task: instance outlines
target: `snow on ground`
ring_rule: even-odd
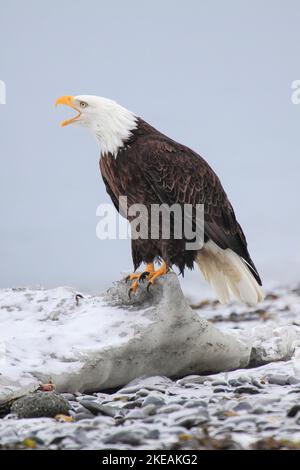
[[[235,370],[204,376],[187,372],[181,378],[171,379],[160,372],[147,378],[128,379],[129,384],[111,391],[96,390],[87,394],[78,392],[62,394],[70,403],[72,422],[61,422],[47,417],[20,419],[8,409],[0,421],[0,447],[9,448],[32,446],[38,448],[81,448],[86,449],[127,448],[178,449],[197,448],[299,448],[300,436],[300,289],[298,285],[288,288],[277,288],[268,294],[265,301],[255,309],[235,304],[224,307],[211,300],[193,306],[193,314],[208,320],[221,331],[245,344],[244,353],[252,343],[250,367],[240,366]],[[109,348],[129,342],[140,332],[152,325],[154,319],[149,316],[150,305],[121,307],[118,303],[107,305],[107,298],[86,296],[78,298],[72,289],[60,288],[51,291],[37,290],[3,290],[0,297],[1,327],[2,338],[14,337],[15,341],[8,344],[6,355],[20,359],[14,365],[6,363],[3,347],[2,352],[0,384],[4,376],[12,379],[8,388],[13,389],[13,380],[21,374],[28,391],[33,375],[24,373],[24,364],[46,377],[49,368],[59,373],[80,369],[80,350],[84,358],[93,349],[100,348],[98,332],[102,330],[101,343]],[[47,336],[43,333],[47,324]],[[120,317],[125,321],[120,326]],[[38,380],[31,387],[36,388]],[[57,349],[53,351],[57,339]]]
[[[147,293],[146,282],[131,301],[128,296],[129,285],[120,281],[103,296],[84,296],[66,288],[60,288],[49,290],[7,289],[0,292],[0,320],[2,348],[2,359],[0,381],[0,402],[22,394],[24,385],[26,390],[36,388],[39,382],[47,382],[50,376],[60,392],[94,391],[120,386],[141,375],[162,374],[169,376],[176,376],[208,370],[217,371],[230,369],[246,365],[249,361],[251,347],[220,331],[188,307],[175,274],[169,274]],[[19,389],[16,385],[20,378]]]
[[[82,296],[70,288],[60,287],[52,290],[36,289],[3,289],[0,296],[1,328],[2,360],[1,360],[0,395],[1,399],[1,385],[4,376],[10,377],[15,380],[22,376],[21,389],[23,384],[23,375],[26,384],[31,381],[33,389],[42,380],[46,381],[49,376],[67,381],[67,377],[78,373],[87,360],[91,360],[94,354],[116,344],[120,346],[133,337],[136,330],[150,322],[143,314],[138,317],[130,315],[129,310],[119,309],[115,311],[105,302],[101,296],[95,297],[87,295]],[[68,391],[70,385],[66,385],[64,391]]]

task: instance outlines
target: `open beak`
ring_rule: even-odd
[[[66,105],[72,108],[78,112],[78,114],[74,117],[65,121],[61,122],[61,126],[64,127],[72,123],[78,119],[81,115],[81,113],[79,109],[75,106],[73,101],[75,97],[71,96],[60,96],[62,97],[58,98],[55,104],[56,106],[59,105]]]

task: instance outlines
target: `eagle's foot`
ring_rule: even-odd
[[[126,277],[126,282],[130,281],[134,281],[131,286],[128,292],[129,299],[133,295],[131,294],[135,294],[138,288],[140,282],[144,282],[145,279],[149,279],[155,272],[153,263],[148,263],[146,267],[146,270],[142,273],[135,273],[130,275]]]
[[[147,286],[147,290],[148,292],[150,288],[160,276],[167,274],[167,273],[169,270],[169,269],[168,265],[164,262],[163,262],[162,266],[150,276],[148,277],[149,281]]]
[[[145,279],[149,279],[148,278],[152,272],[148,271],[144,271],[143,274],[142,272],[139,278],[139,283],[142,283],[140,282],[144,283]]]
[[[137,290],[139,285],[139,281],[137,280],[135,280],[128,291],[128,295],[131,300],[132,294],[135,294]]]
[[[144,281],[146,278],[148,280],[147,291],[149,291],[149,289],[155,282],[159,277],[167,273],[169,269],[168,265],[164,261],[160,268],[156,272],[152,263],[147,264],[146,270],[142,273],[135,273],[130,275],[126,278],[126,282],[130,281],[134,281],[131,286],[128,292],[129,299],[136,293],[139,286],[139,283]]]
[[[148,263],[144,272],[140,273],[134,273],[126,277],[125,280],[126,282],[138,280],[140,282],[144,282],[145,279],[153,273],[155,272],[153,263]]]

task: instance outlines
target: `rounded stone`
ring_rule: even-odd
[[[141,445],[143,441],[142,435],[137,431],[139,430],[122,430],[113,433],[105,438],[103,442],[105,443],[114,444],[122,443],[123,444],[128,444],[134,446]]]
[[[191,375],[189,376],[188,376],[178,380],[177,382],[179,385],[194,384],[203,384],[206,382],[211,382],[212,380],[210,377],[206,376],[195,375]]]
[[[231,379],[228,381],[229,385],[231,385],[233,387],[237,387],[242,385],[242,382],[238,381],[240,380],[235,379]]]
[[[70,406],[69,402],[62,396],[56,392],[46,392],[36,391],[38,392],[31,393],[18,399],[12,404],[11,411],[17,414],[19,418],[49,417],[54,417],[58,414],[69,414]]]
[[[92,400],[81,400],[80,403],[81,405],[93,414],[96,415],[100,414],[108,416],[113,417],[119,414],[120,410],[119,408],[101,404],[96,401]]]
[[[224,380],[216,380],[212,382],[211,385],[214,386],[226,386],[224,387],[228,386],[228,382]]]
[[[178,404],[171,404],[164,406],[159,409],[159,413],[162,414],[170,414],[177,411],[181,410],[183,408]]]
[[[295,405],[291,407],[287,414],[287,417],[294,417],[299,413],[300,409],[300,405]]]
[[[164,399],[153,394],[152,396],[151,394],[147,396],[143,402],[142,407],[144,407],[151,404],[155,405],[157,407],[163,406],[165,405],[165,401]]]
[[[85,412],[79,412],[81,413],[77,413],[74,418],[75,421],[79,421],[87,419],[93,419],[94,417],[95,416],[91,413]]]
[[[61,396],[67,400],[70,401],[75,401],[75,399],[76,399],[74,394],[68,393],[62,393]]]
[[[213,392],[216,393],[221,393],[230,392],[232,391],[228,388],[222,386],[218,386],[214,388]]]
[[[269,384],[280,385],[287,385],[288,383],[288,378],[290,378],[286,375],[280,374],[271,374],[273,375],[268,375],[267,377]]]
[[[250,403],[246,401],[242,402],[239,402],[235,407],[234,405],[233,409],[235,412],[240,411],[248,411],[252,409],[252,407]]]
[[[235,393],[242,394],[258,394],[260,390],[253,386],[249,386],[245,385],[243,386],[242,386],[235,388]]]
[[[139,409],[135,409],[130,411],[129,412],[126,416],[126,419],[143,419],[144,417],[144,416],[143,412]]]
[[[148,405],[144,407],[143,407],[142,411],[144,416],[150,416],[156,414],[156,405],[152,404],[150,404]]]
[[[294,376],[289,376],[287,380],[288,384],[291,385],[295,385],[300,383],[300,379]]]
[[[266,413],[266,410],[262,407],[258,406],[254,408],[252,412],[254,414],[258,415],[262,415]]]

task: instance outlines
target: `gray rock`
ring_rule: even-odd
[[[250,403],[246,401],[242,401],[244,402],[239,402],[238,404],[233,407],[233,409],[235,412],[242,411],[248,411],[252,410],[252,407]]]
[[[136,394],[141,388],[141,386],[137,385],[133,386],[127,387],[121,389],[119,392],[120,393],[126,395],[132,394]]]
[[[61,396],[67,400],[70,401],[75,401],[76,399],[75,395],[70,393],[61,393]]]
[[[63,442],[63,448],[67,450],[69,449],[70,450],[80,449],[81,445],[74,439],[70,437],[65,437],[67,438],[64,438],[62,442]]]
[[[126,420],[129,419],[143,419],[145,415],[144,414],[140,409],[135,409],[128,412],[125,418]]]
[[[97,415],[99,416],[93,417],[93,425],[94,423],[95,427],[99,427],[104,428],[102,427],[107,426],[110,428],[115,425],[115,419],[112,418],[107,416],[101,415]]]
[[[122,408],[125,409],[133,409],[137,407],[141,407],[142,403],[143,402],[139,399],[137,400],[136,400],[125,403]]]
[[[137,378],[133,380],[126,386],[125,390],[128,390],[128,388],[135,387],[139,387],[139,389],[136,393],[140,390],[144,390],[153,391],[155,390],[160,392],[164,392],[173,383],[171,379],[165,376],[159,375],[150,375],[145,376],[142,376]]]
[[[71,407],[71,410],[75,412],[78,410],[81,410],[79,409],[83,407],[76,401],[70,401],[69,403]]]
[[[74,418],[75,421],[80,421],[86,419],[93,419],[94,417],[95,416],[91,413],[85,412],[79,412],[81,413],[76,413],[75,417]]]
[[[256,394],[260,393],[259,389],[258,389],[255,387],[248,385],[250,386],[245,386],[247,385],[243,386],[242,386],[235,388],[234,392],[240,394]]]
[[[69,411],[69,415],[74,419],[76,418],[76,414],[77,414],[74,410],[70,409]],[[88,411],[87,409],[86,412]]]
[[[232,392],[232,390],[231,389],[227,387],[228,388],[221,386],[217,386],[219,387],[215,387],[213,390],[214,393],[221,393],[228,392]]]
[[[243,384],[241,383],[243,382],[238,381],[240,380],[234,379],[230,379],[229,381],[228,379],[228,384],[233,387],[237,387]]]
[[[208,376],[194,375],[190,375],[188,376],[178,380],[177,382],[179,385],[194,384],[202,384],[208,381],[210,381],[211,383],[212,379]]]
[[[253,378],[251,380],[253,385],[258,388],[261,389],[265,388],[264,387],[264,385],[260,383],[257,379]]]
[[[1,419],[4,421],[7,420],[13,420],[18,419],[18,418],[17,414],[13,413],[10,413]]]
[[[47,417],[54,417],[58,414],[69,414],[70,406],[69,402],[62,396],[55,392],[42,392],[39,391],[32,393],[18,399],[12,404],[11,411],[17,414],[19,418]]]
[[[204,413],[194,415],[182,416],[176,419],[175,421],[177,426],[181,426],[187,429],[191,429],[193,427],[198,426],[205,423],[209,420],[209,416],[207,411],[203,412]]]
[[[187,401],[183,404],[184,408],[189,408],[202,407],[206,407],[207,405],[205,401],[201,400],[190,400],[192,401]]]
[[[258,406],[254,408],[252,412],[254,414],[262,415],[267,413],[267,410],[265,408]]]
[[[168,432],[170,435],[174,435],[176,436],[182,434],[186,432],[186,429],[182,426],[180,426],[176,424],[173,425],[168,428]]]
[[[257,417],[252,415],[245,415],[243,416],[237,416],[228,418],[228,420],[226,424],[228,424],[228,421],[235,424],[236,425],[238,425],[246,423],[256,423],[257,419]]]
[[[155,414],[156,414],[157,408],[158,407],[154,404],[150,404],[146,406],[145,405],[142,409],[142,412],[144,416],[151,416]]]
[[[146,416],[143,421],[143,423],[151,424],[155,422],[155,417],[153,416]]]
[[[107,405],[103,405],[97,402],[98,401],[86,400],[82,400],[81,399],[80,404],[88,410],[95,415],[101,414],[106,416],[115,417],[116,415],[121,413],[121,409],[116,407],[114,407]]]
[[[183,407],[178,404],[168,404],[170,405],[163,406],[159,408],[158,413],[163,414],[163,413],[168,414],[173,413],[173,412],[181,410],[182,408]]]
[[[290,385],[296,385],[300,383],[300,379],[294,376],[289,376],[287,380],[287,383]]]
[[[109,436],[106,437],[103,441],[104,443],[111,444],[119,444],[117,443],[128,444],[134,446],[135,446],[139,445],[143,443],[142,437],[140,432],[139,434],[138,429],[136,431],[130,430],[123,430],[113,433]]]
[[[289,391],[289,395],[290,394],[300,393],[300,388],[295,388],[297,387],[293,388],[293,389]]]
[[[280,401],[280,397],[276,396],[278,397],[271,397],[261,398],[260,396],[256,402],[256,405],[265,408],[269,406],[269,405],[273,405],[271,406],[273,409],[274,404],[278,403]]]
[[[88,401],[93,401],[97,400],[97,397],[93,395],[83,395],[78,397],[77,396],[77,401],[81,402],[79,401],[83,400]]]
[[[150,431],[149,432],[147,436],[147,439],[153,439],[157,440],[159,438],[160,434],[159,430],[158,429],[154,429]]]
[[[143,388],[141,389],[140,390],[136,392],[136,396],[141,397],[145,397],[149,395],[150,391],[146,389]]]
[[[90,413],[91,413],[87,408],[81,405],[80,405],[74,410],[76,414],[89,412]]]
[[[294,417],[299,413],[300,409],[300,405],[295,405],[291,407],[287,414],[287,417]]]
[[[165,405],[165,401],[163,398],[153,394],[149,394],[144,400],[142,406],[145,407],[148,405],[152,404],[158,407]]]
[[[228,382],[224,380],[217,380],[215,381],[214,381],[210,384],[213,386],[228,386]]]
[[[251,383],[252,381],[251,377],[248,375],[244,374],[240,376],[239,376],[237,380],[242,383]]]
[[[18,436],[16,434],[13,430],[9,429],[6,429],[0,433],[0,441],[2,445],[5,445],[17,443],[19,440]]]
[[[287,385],[288,383],[289,376],[281,374],[272,374],[266,376],[267,379],[269,384],[279,385],[284,386],[282,385]]]

